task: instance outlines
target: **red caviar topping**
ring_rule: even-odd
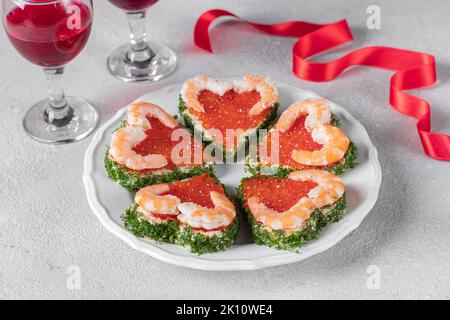
[[[250,116],[249,112],[252,107],[261,100],[260,94],[255,90],[247,92],[239,93],[233,90],[229,90],[222,96],[219,95],[209,90],[201,90],[197,98],[204,108],[204,112],[198,112],[191,109],[188,111],[202,122],[202,126],[206,129],[218,129],[222,134],[225,147],[226,145],[226,129],[241,129],[245,131],[252,128],[256,128],[267,116],[270,111],[269,107],[256,116]]]
[[[315,188],[318,184],[311,181],[296,181],[286,178],[275,178],[271,177],[257,176],[257,177],[244,180],[242,188],[244,197],[246,199],[254,196],[258,197],[261,202],[271,209],[281,212],[287,210],[297,203],[301,198],[306,196],[311,189]]]
[[[278,132],[279,138],[279,165],[284,166],[288,166],[294,168],[308,168],[309,166],[300,164],[293,160],[291,156],[293,150],[302,150],[313,151],[320,150],[323,146],[314,141],[311,136],[311,133],[307,131],[304,124],[306,116],[302,116],[297,119],[292,127],[285,132]],[[267,154],[270,158],[271,152],[271,135],[269,132],[267,140],[262,142],[267,144]]]
[[[146,130],[146,137],[143,141],[133,148],[135,152],[142,155],[155,154],[160,154],[166,157],[168,164],[164,169],[172,169],[178,166],[172,161],[172,151],[175,146],[181,143],[181,140],[172,141],[172,134],[174,130],[180,129],[179,125],[174,129],[167,127],[156,118],[151,117],[147,117],[151,124],[151,128]],[[180,165],[190,165],[195,164],[195,140],[191,137],[191,158],[189,163],[185,163]],[[137,172],[148,172],[155,171],[155,169],[146,169],[140,170]]]
[[[161,220],[177,220],[177,216],[176,215],[160,214],[152,212],[151,213],[152,216]]]
[[[216,191],[224,194],[224,190],[221,184],[217,183],[209,174],[203,174],[205,175],[195,176],[186,180],[174,182],[168,184],[170,189],[167,194],[173,195],[179,198],[183,202],[192,202],[204,207],[210,208],[214,208],[210,195],[210,191]]]
[[[197,228],[191,227],[191,229],[195,231],[208,232],[219,231],[224,229],[225,227],[226,226],[221,226],[223,227],[220,227],[213,229],[208,230],[203,228]]]

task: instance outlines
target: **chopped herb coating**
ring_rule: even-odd
[[[187,113],[187,109],[186,105],[180,95],[179,100],[179,107],[178,107],[180,114],[182,117],[186,128],[187,128],[194,134],[195,132],[199,133],[202,137],[203,142],[207,145],[211,144],[214,145],[214,150],[222,150],[223,154],[223,159],[232,159],[236,160],[239,149],[245,147],[245,150],[248,150],[249,138],[251,134],[243,137],[236,148],[232,152],[225,150],[214,142],[215,141],[205,138],[205,132],[201,132],[196,129],[195,124],[195,120]],[[273,123],[276,118],[279,105],[277,102],[272,108],[265,119],[255,130],[256,132],[260,129],[267,129]]]
[[[251,230],[252,237],[256,244],[261,245],[265,245],[280,250],[296,251],[297,250],[308,242],[318,237],[321,231],[327,224],[338,221],[344,217],[346,203],[345,194],[335,203],[315,210],[310,216],[303,229],[289,233],[287,233],[281,230],[269,230],[261,223],[256,221],[253,215],[245,205],[244,206],[245,201],[242,190],[242,181],[241,184],[237,189],[237,196],[240,209],[245,215],[248,220]]]
[[[169,220],[158,223],[152,223],[143,218],[141,214],[137,211],[138,206],[134,201],[130,208],[126,210],[122,217],[126,229],[138,237],[147,238],[159,242],[163,242],[175,244],[182,246],[199,255],[207,253],[211,253],[221,251],[232,245],[236,239],[239,231],[239,217],[238,213],[231,224],[221,230],[212,232],[208,235],[194,230],[189,226],[181,224],[178,220]],[[214,181],[222,185],[215,175],[210,174]]]
[[[182,171],[178,168],[175,168],[167,172],[159,174],[155,174],[150,172],[142,173],[132,172],[125,167],[110,159],[108,150],[107,150],[104,162],[105,168],[108,175],[111,179],[117,182],[129,191],[136,191],[146,186],[156,184],[167,183],[181,180],[206,173],[214,174],[214,169],[212,165],[202,165],[190,167]]]

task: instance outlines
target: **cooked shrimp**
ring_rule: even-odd
[[[234,81],[219,81],[204,75],[202,75],[185,81],[181,93],[182,98],[188,109],[191,109],[197,112],[206,112],[198,99],[199,93],[203,90],[208,90],[221,96],[230,90],[234,90],[239,93],[255,90],[260,94],[261,100],[252,107],[249,112],[250,117],[260,114],[263,110],[272,106],[279,100],[279,96],[276,86],[268,81],[266,77],[247,76],[242,79]]]
[[[333,204],[343,196],[344,192],[344,183],[339,177],[332,173],[324,170],[305,170],[293,172],[289,174],[289,179],[300,181],[313,181],[319,185],[308,192],[308,198],[312,200],[316,208],[319,208],[324,206]]]
[[[262,99],[252,107],[249,111],[249,116],[255,116],[259,114],[279,101],[279,97],[278,92],[276,86],[268,81],[266,77],[262,76],[256,76],[248,75],[242,80],[238,82],[242,85],[237,85],[236,91],[239,92],[255,90],[258,91]]]
[[[291,173],[287,178],[299,181],[313,181],[319,185],[308,192],[307,197],[303,197],[289,209],[282,212],[279,212],[269,208],[256,197],[250,197],[246,203],[257,221],[269,228],[275,230],[282,230],[289,232],[297,230],[303,227],[305,222],[308,220],[311,214],[315,210],[324,206],[333,204],[342,197],[344,190],[344,185],[341,179],[328,171],[320,170],[305,170]]]
[[[296,204],[286,211],[280,212],[270,209],[265,205],[256,197],[250,197],[248,200],[248,205],[251,212],[257,221],[261,223],[265,226],[274,230],[279,230],[292,231],[301,228],[315,208],[312,200],[306,197],[302,197]]]
[[[217,80],[204,75],[200,75],[192,79],[186,80],[183,86],[181,93],[182,98],[186,103],[188,108],[192,108],[194,111],[201,112],[205,112],[204,108],[198,99],[199,93],[203,90],[208,90],[215,93],[219,95],[224,95],[226,91],[232,89],[232,85],[228,82],[220,82]]]
[[[236,214],[235,208],[229,199],[224,195],[215,191],[210,192],[211,199],[215,207],[213,209],[203,207],[191,202],[186,202],[182,203],[178,197],[168,194],[170,188],[168,184],[160,184],[146,187],[137,192],[135,198],[135,202],[142,208],[149,212],[153,213],[171,215],[176,215],[179,221],[192,227],[197,228],[202,228],[206,230],[213,230],[222,227],[228,226],[233,220]]]
[[[113,160],[133,170],[154,169],[165,167],[168,163],[168,162],[165,156],[158,154],[140,155],[132,149],[146,138],[145,130],[141,127],[127,126],[119,129],[113,133],[109,151],[109,153]]]
[[[156,118],[163,124],[167,127],[172,128],[176,128],[177,124],[176,120],[160,107],[154,104],[143,102],[133,103],[128,109],[127,116],[127,121],[129,126],[137,126],[142,127],[145,129],[151,128],[151,125],[147,117],[152,117]]]
[[[138,191],[135,196],[135,202],[142,208],[150,212],[159,214],[174,215],[178,215],[178,210],[177,208],[180,203],[180,199],[178,197],[171,195],[160,195],[169,191],[169,186],[166,184],[159,184],[146,187]]]
[[[148,120],[148,116],[156,118],[163,124],[170,128],[175,128],[178,124],[174,119],[159,106],[145,102],[133,103],[128,109],[127,114],[127,126],[119,129],[113,133],[109,152],[115,162],[134,170],[157,169],[165,167],[169,162],[164,155],[156,154],[142,155],[135,152],[133,148],[143,141],[146,137],[145,131],[151,127],[150,121]]]
[[[280,118],[275,127],[282,132],[289,130],[295,122],[300,116],[306,115],[305,122],[305,126],[308,131],[312,131],[316,127],[322,124],[328,124],[331,120],[331,113],[330,109],[326,100],[318,98],[312,98],[299,102],[295,103],[289,106],[287,110],[283,112]]]
[[[291,156],[293,160],[301,164],[313,166],[319,166],[326,165],[337,162],[344,157],[350,144],[350,140],[341,129],[330,125],[321,125],[315,128],[314,128],[311,134],[313,140],[324,146],[319,150],[312,151],[300,150],[293,150]]]
[[[182,90],[181,95],[188,108],[191,108],[195,111],[199,112],[203,112],[205,111],[201,103],[198,101],[197,97],[200,91],[196,83],[195,78],[194,79],[186,80],[184,83]]]
[[[177,206],[180,213],[177,217],[179,221],[194,228],[201,228],[207,230],[212,230],[228,226],[234,220],[236,213],[234,206],[231,202],[225,195],[213,190],[210,194],[212,201],[215,207],[213,209],[200,206],[191,202],[182,203]]]
[[[350,144],[350,140],[342,130],[329,124],[331,120],[331,112],[328,104],[326,100],[318,98],[313,98],[292,104],[281,116],[275,128],[281,132],[285,132],[291,128],[300,116],[306,115],[305,122],[305,127],[311,134],[313,141],[323,145],[322,149],[313,151],[301,150],[293,150],[291,156],[293,160],[303,165],[316,166],[323,166],[340,161],[345,155]]]

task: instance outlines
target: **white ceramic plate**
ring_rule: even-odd
[[[103,164],[106,148],[110,141],[111,134],[125,117],[127,106],[120,110],[96,132],[86,153],[83,179],[90,207],[103,225],[111,232],[134,248],[162,261],[180,266],[205,270],[252,270],[296,262],[322,252],[332,247],[357,227],[373,207],[377,199],[382,176],[376,149],[371,142],[365,128],[349,112],[334,103],[330,103],[332,111],[340,118],[343,129],[356,145],[359,151],[358,166],[343,177],[346,186],[347,208],[345,216],[340,222],[331,224],[324,228],[319,237],[306,245],[297,253],[276,250],[263,246],[258,246],[252,243],[249,232],[242,222],[240,233],[235,245],[222,252],[197,256],[176,245],[159,243],[136,237],[125,229],[121,220],[121,215],[132,203],[132,194],[107,177]],[[172,115],[177,114],[178,97],[182,84],[176,84],[147,94],[138,99],[155,103],[163,107]],[[218,177],[232,194],[244,174],[243,165],[233,164],[231,165],[221,165],[216,168]],[[281,111],[295,101],[318,96],[317,94],[277,82],[281,98]]]

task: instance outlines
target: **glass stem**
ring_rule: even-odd
[[[146,15],[146,10],[141,12],[127,12],[127,16],[129,24],[130,32],[130,42],[131,44],[130,49],[127,54],[127,58],[130,62],[138,65],[147,63],[154,57],[154,53],[151,49],[146,41],[145,21]]]
[[[45,68],[44,70],[48,83],[49,103],[47,109],[45,113],[45,120],[50,124],[57,126],[63,126],[72,120],[73,116],[73,110],[68,104],[65,95],[63,87],[63,80],[64,66],[59,68]]]

